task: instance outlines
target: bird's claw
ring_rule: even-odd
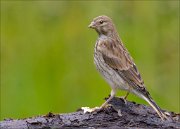
[[[123,96],[119,98],[125,103],[126,105],[127,103],[126,98]]]
[[[97,112],[101,110],[101,108],[99,107],[90,108],[88,107],[81,107],[82,111],[83,109],[84,114],[87,113]]]

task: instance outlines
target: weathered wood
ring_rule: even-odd
[[[111,106],[107,107],[102,111],[100,111],[96,113],[88,113],[84,114],[82,110],[73,113],[59,114],[48,113],[47,115],[42,116],[38,116],[30,118],[15,120],[12,119],[1,121],[0,124],[1,129],[10,129],[14,128],[19,129],[43,128],[74,128],[72,129],[81,128],[86,128],[93,129],[95,128],[102,129],[106,128],[111,129],[117,129],[144,128],[148,129],[157,128],[178,129],[180,129],[180,114],[176,114],[172,112],[166,112],[170,114],[169,119],[171,115],[171,119],[169,120],[162,121],[151,107],[127,101],[126,105],[120,98],[115,98],[110,102]],[[117,112],[117,111],[119,111],[119,116]]]

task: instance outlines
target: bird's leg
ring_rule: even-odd
[[[130,92],[131,88],[130,86],[128,90],[128,91],[124,97],[122,97],[123,100],[125,104],[127,104],[126,100]]]
[[[88,112],[92,113],[90,112],[97,112],[103,109],[108,103],[112,98],[113,100],[114,95],[115,97],[116,91],[117,90],[113,89],[111,91],[111,96],[105,101],[107,102],[105,102],[99,107],[92,108],[86,107],[81,107],[81,108],[84,112],[84,113]]]
[[[129,91],[128,91],[125,96],[120,97],[123,101],[126,105],[127,104],[126,99],[128,97],[129,93]]]
[[[105,102],[101,105],[100,109],[104,108],[109,102],[109,101],[113,99],[116,93],[116,91],[112,89],[111,92],[111,96],[105,101],[107,102]]]
[[[123,97],[125,101],[128,96],[130,92],[129,90],[124,97]]]

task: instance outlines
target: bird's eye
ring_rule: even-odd
[[[101,19],[100,24],[103,24],[103,21]]]

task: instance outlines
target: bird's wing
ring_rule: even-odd
[[[144,89],[144,83],[141,77],[139,72],[138,72],[137,68],[128,52],[124,46],[120,42],[119,40],[115,41],[111,39],[106,39],[108,40],[99,40],[98,47],[97,45],[97,50],[99,50],[102,54],[103,58],[105,62],[106,63],[112,68],[117,71],[122,78],[127,82],[128,82],[129,85],[133,86],[137,89],[145,90]]]
[[[142,98],[146,100],[153,108],[158,114],[162,119],[168,119],[166,116],[153,100],[150,95],[148,91],[146,89],[144,85],[144,83],[139,73],[135,64],[134,64],[132,59],[125,47],[120,42],[120,41],[109,40],[107,39],[108,40],[103,40],[99,41],[97,48],[97,50],[101,52],[102,55],[105,62],[106,63],[112,68],[117,71],[120,76],[121,77],[131,86],[141,94],[144,96]]]

